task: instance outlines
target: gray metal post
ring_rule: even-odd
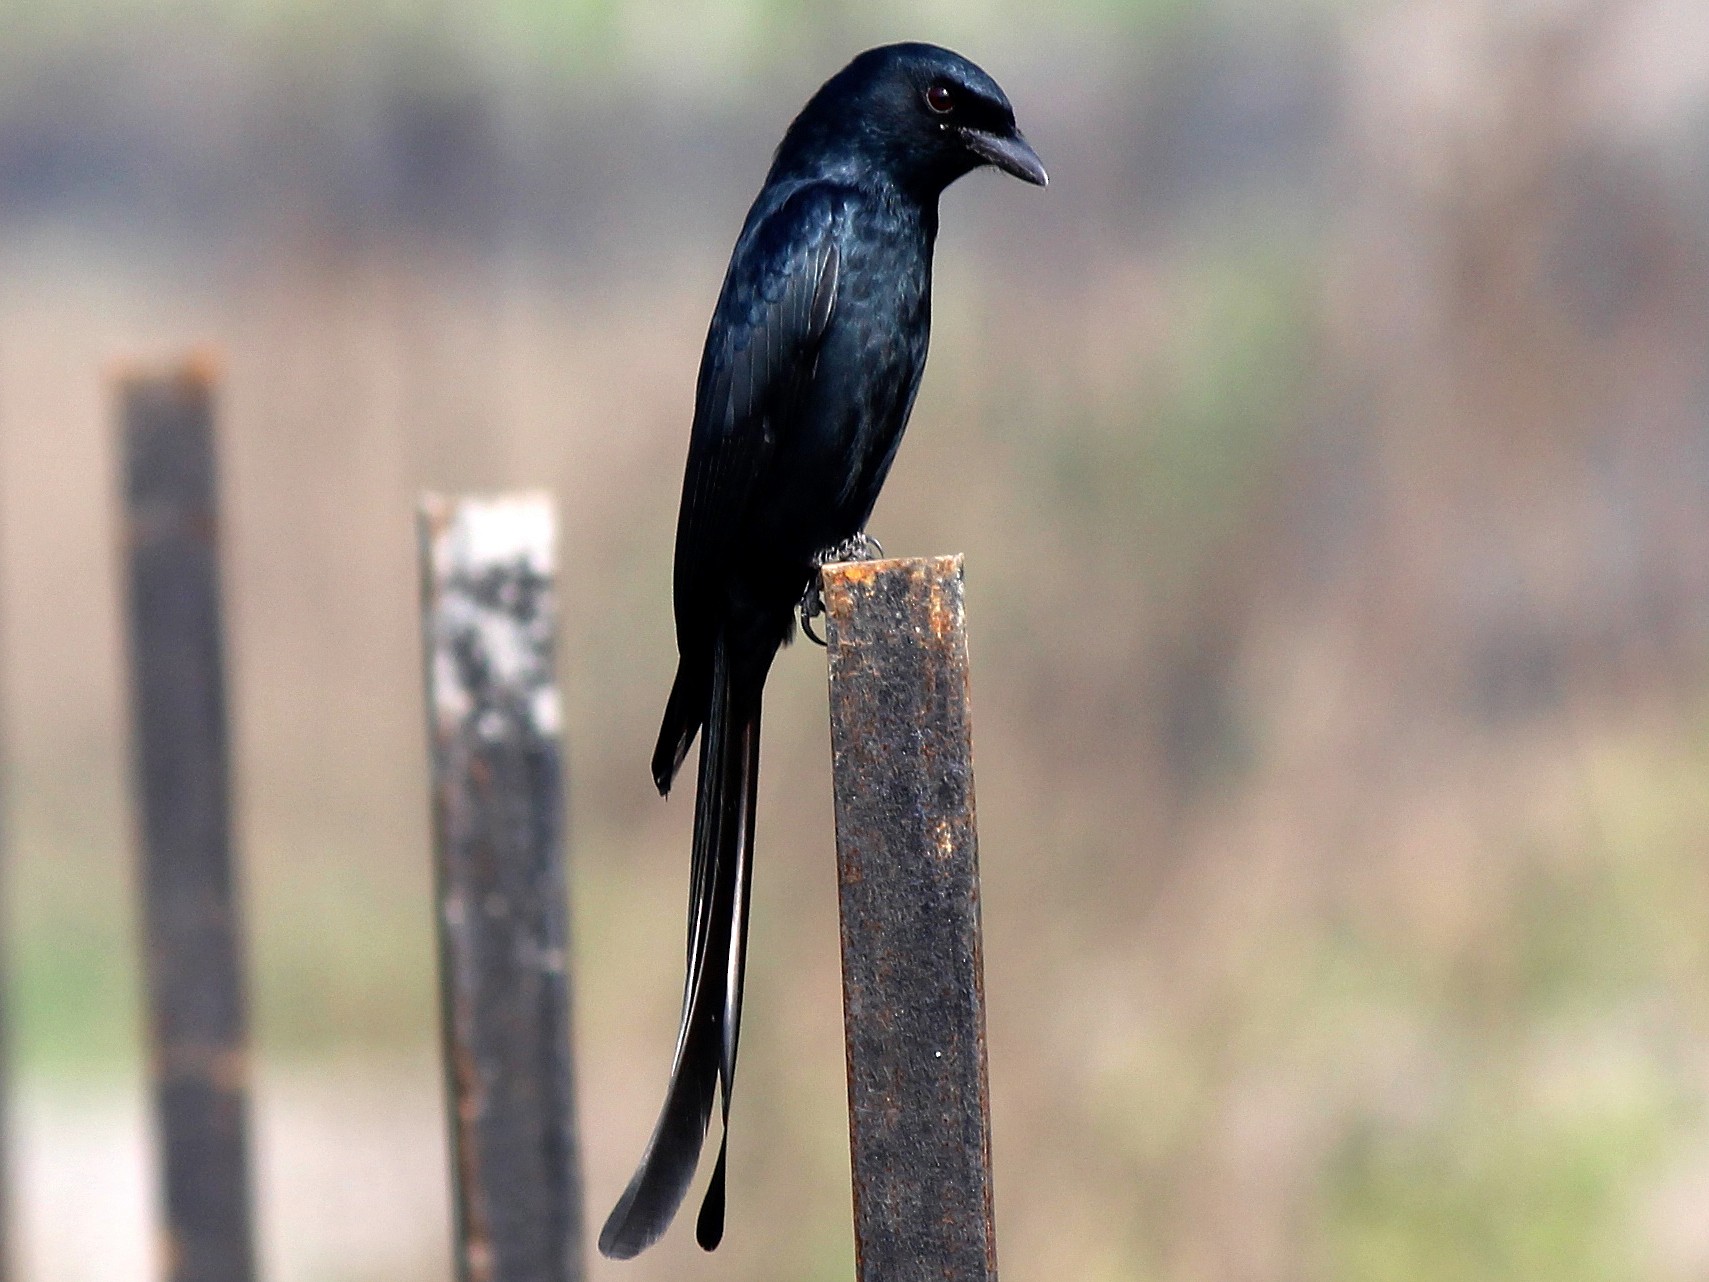
[[[247,1052],[241,933],[233,887],[226,715],[221,628],[211,374],[189,364],[169,374],[131,379],[121,388],[134,792],[139,811],[149,1020],[166,1223],[161,1251],[163,1273],[173,1282],[248,1282],[254,1273],[247,1147]]]
[[[582,1189],[573,1093],[560,713],[554,668],[553,512],[544,496],[450,499],[428,496],[419,515],[423,594],[423,634],[431,754],[443,1031],[454,1164],[458,1277],[464,1282],[579,1282],[584,1273]]]
[[[863,1282],[994,1282],[996,1275],[977,856],[961,558],[834,564],[823,572],[827,633],[858,1278]]]

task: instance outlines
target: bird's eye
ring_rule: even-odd
[[[933,112],[941,115],[949,113],[955,107],[955,96],[949,87],[940,84],[931,86],[926,90],[924,95],[927,106]]]

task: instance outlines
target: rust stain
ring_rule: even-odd
[[[106,371],[109,381],[126,390],[153,383],[177,384],[183,390],[207,394],[215,388],[223,375],[225,363],[223,353],[212,345],[202,345],[190,349],[178,358],[166,360],[137,357],[121,357],[109,363]]]
[[[855,585],[866,585],[873,582],[884,562],[846,562],[827,569],[827,579],[833,583]]]
[[[460,1203],[464,1258],[470,1282],[484,1282],[492,1277],[493,1257],[488,1209],[479,1192],[484,1188],[481,1178],[482,1165],[477,1124],[484,1110],[485,1094],[475,1057],[463,1038],[454,1039],[449,1057],[455,1101],[454,1159],[458,1170],[457,1190]]]
[[[246,1090],[249,1078],[249,1057],[246,1047],[240,1044],[226,1047],[211,1058],[209,1076],[214,1085],[221,1091],[232,1094],[241,1094]]]
[[[948,641],[953,634],[956,625],[955,612],[947,599],[941,580],[934,580],[930,587],[928,606],[929,627],[935,641],[941,645]]]
[[[928,617],[930,629],[935,640],[941,644],[951,643],[963,625],[963,610],[960,589],[962,574],[961,556],[935,558],[921,570],[929,575],[930,590]]]
[[[184,1253],[177,1233],[168,1227],[160,1232],[156,1244],[156,1253],[162,1277],[173,1278],[178,1276],[182,1268]]]
[[[822,594],[826,607],[827,615],[837,620],[846,622],[852,611],[852,596],[846,582],[827,574],[822,578]]]
[[[156,1049],[156,1074],[162,1081],[204,1081],[219,1092],[241,1096],[246,1091],[249,1077],[249,1056],[244,1046],[224,1043],[161,1042]]]
[[[462,1124],[472,1126],[481,1116],[485,1107],[485,1094],[481,1075],[473,1052],[460,1037],[453,1048],[451,1057],[457,1116]]]
[[[464,1255],[471,1279],[485,1280],[492,1276],[494,1260],[493,1250],[489,1242],[483,1239],[470,1238],[465,1244]]]
[[[203,345],[191,350],[184,358],[176,373],[177,380],[189,386],[205,391],[211,390],[223,375],[224,361],[222,353],[211,345]]]
[[[454,504],[447,496],[433,492],[425,492],[420,497],[418,504],[418,513],[428,529],[430,539],[436,544],[448,530],[452,520]]]

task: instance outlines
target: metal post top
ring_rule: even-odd
[[[963,556],[955,555],[831,563],[822,569],[821,591],[832,626],[848,627],[857,609],[883,598],[888,604],[883,611],[899,623],[906,617],[917,631],[922,621],[933,640],[946,643],[964,624],[962,598]]]
[[[852,584],[864,584],[879,578],[900,575],[929,578],[962,577],[965,559],[961,553],[928,557],[884,558],[872,560],[833,562],[823,566],[822,573],[826,583],[845,582]]]

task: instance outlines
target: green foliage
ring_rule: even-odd
[[[1510,1091],[1469,1085],[1437,1115],[1410,1132],[1367,1121],[1344,1145],[1328,1171],[1328,1276],[1346,1282],[1621,1282],[1641,1276],[1629,1224],[1637,1178],[1651,1169],[1665,1130],[1667,1110],[1648,1092],[1563,1117]]]
[[[15,933],[8,951],[7,1014],[12,1052],[24,1071],[59,1075],[104,1073],[141,1056],[141,981],[134,964],[133,927],[124,879],[101,867],[95,851],[60,849],[46,858],[15,862],[9,869],[8,897],[29,909],[13,915]]]
[[[1078,417],[1046,435],[1054,500],[1081,538],[1112,551],[1145,548],[1144,567],[1187,583],[1202,571],[1205,557],[1244,520],[1273,459],[1300,416],[1303,385],[1309,366],[1315,314],[1306,252],[1250,245],[1221,248],[1189,264],[1169,290],[1168,334],[1159,352],[1135,355],[1129,386],[1117,397],[1076,403]]]
[[[1513,877],[1495,899],[1490,923],[1444,954],[1410,946],[1381,930],[1339,939],[1330,984],[1418,1025],[1435,1058],[1411,1085],[1409,1108],[1358,1112],[1325,1171],[1321,1233],[1330,1277],[1351,1282],[1616,1282],[1650,1276],[1642,1246],[1642,1201],[1706,1102],[1692,1046],[1700,1026],[1704,860],[1700,852],[1709,776],[1701,749],[1674,756],[1651,745],[1617,742],[1584,748],[1583,777],[1594,820],[1566,841],[1522,835]]]
[[[294,841],[288,849],[260,849],[248,864],[256,873],[249,897],[253,979],[251,986],[256,1041],[265,1054],[286,1060],[353,1049],[363,1053],[417,1050],[431,1043],[437,1022],[436,965],[425,851],[401,872],[392,851],[377,852],[338,844]]]

